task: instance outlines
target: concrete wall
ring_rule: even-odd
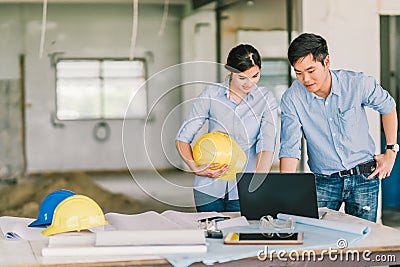
[[[63,57],[129,57],[132,20],[132,4],[84,4],[78,5],[48,4],[46,39],[43,56],[39,57],[42,10],[42,4],[1,4],[0,9],[0,57],[0,79],[20,79],[19,66],[19,54],[25,55],[25,98],[26,118],[25,123],[27,172],[49,171],[126,169],[122,143],[123,121],[117,120],[108,122],[111,128],[111,137],[105,142],[99,143],[92,136],[93,128],[98,121],[87,121],[63,122],[64,127],[54,127],[50,118],[55,112],[55,71],[48,54],[61,52]],[[165,31],[162,36],[158,35],[163,13],[163,5],[139,5],[139,22],[136,52],[134,56],[147,58],[149,77],[167,67],[180,62],[180,23],[182,16],[182,6],[171,5]],[[130,167],[137,168],[169,168],[170,164],[162,152],[160,133],[163,125],[163,118],[170,108],[181,102],[178,92],[172,91],[154,111],[152,121],[132,120],[127,123],[124,132],[126,137],[124,146],[135,151],[130,158]],[[179,126],[179,122],[172,122],[165,130],[168,136],[174,136]],[[148,128],[148,138],[155,140],[150,148],[144,145],[144,125]],[[157,88],[152,87],[149,93],[149,103],[160,97]],[[145,156],[147,150],[156,155],[150,164]],[[174,143],[167,142],[164,149],[175,149]]]
[[[23,133],[22,114],[21,99],[22,95],[20,83],[18,80],[0,80],[0,112],[1,116],[0,125],[0,179],[15,179],[21,176],[24,169],[23,146]]]

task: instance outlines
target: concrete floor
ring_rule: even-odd
[[[194,176],[193,174],[181,171],[170,170],[159,172],[151,171],[134,171],[130,174],[125,173],[91,174],[92,180],[105,189],[113,193],[121,193],[135,200],[145,201],[154,205],[154,210],[161,211],[171,209],[183,211],[195,211],[192,187],[193,185]]]
[[[161,211],[171,209],[183,211],[195,211],[192,190],[194,175],[190,173],[179,171],[170,171],[157,172],[151,171],[133,171],[132,175],[125,173],[95,174],[91,174],[92,178],[97,184],[111,192],[116,193],[121,193],[131,198],[148,202],[154,204],[154,210]],[[400,230],[400,208],[387,208],[383,207],[382,212],[382,223]]]

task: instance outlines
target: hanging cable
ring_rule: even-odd
[[[138,22],[138,0],[133,0],[133,13],[132,28],[131,41],[130,50],[130,54],[129,59],[132,60],[134,59],[134,55],[136,43],[137,36]]]
[[[162,21],[159,32],[158,33],[159,36],[161,36],[165,33],[164,32],[166,25],[168,16],[169,4],[169,0],[164,0],[164,8]]]
[[[47,0],[43,0],[43,7],[42,16],[41,33],[39,51],[39,58],[42,58],[44,49],[45,37],[46,29],[47,11]]]

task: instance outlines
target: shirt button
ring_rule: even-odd
[[[336,133],[333,133],[333,136],[336,136]],[[340,149],[340,148],[339,147],[339,149]]]
[[[328,119],[331,121],[334,119],[330,118]]]
[[[326,100],[325,105],[328,105],[330,103],[327,101]]]

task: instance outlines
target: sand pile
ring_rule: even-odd
[[[149,204],[136,201],[121,194],[110,193],[97,185],[92,180],[86,173],[73,173],[71,174],[61,174],[37,175],[22,179],[16,184],[5,186],[0,191],[0,216],[9,216],[28,217],[35,218],[38,214],[40,204],[45,197],[52,192],[61,189],[67,189],[79,194],[85,195],[91,198],[97,202],[103,210],[104,214],[111,211],[130,214],[144,212],[150,210],[160,210],[160,207],[155,207],[154,204]]]

